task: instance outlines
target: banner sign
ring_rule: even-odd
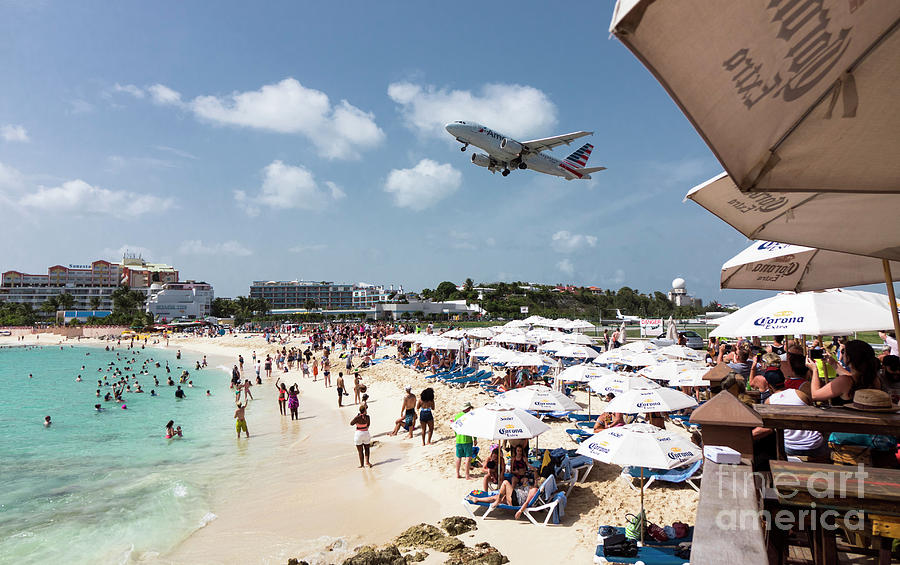
[[[653,319],[645,319],[641,318],[640,323],[641,337],[656,337],[663,332],[663,321],[661,318]]]
[[[529,310],[529,307],[527,306],[521,306],[520,309],[520,313],[525,314],[527,314]]]

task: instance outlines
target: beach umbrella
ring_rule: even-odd
[[[489,339],[495,335],[494,331],[489,328],[474,328],[465,331],[465,335],[473,338],[480,339]]]
[[[680,359],[694,360],[699,361],[704,359],[705,357],[703,353],[685,346],[675,345],[671,345],[658,349],[657,354]]]
[[[552,389],[543,385],[530,385],[530,386],[514,389],[497,396],[498,401],[508,405],[525,410],[541,412],[575,411],[582,408],[570,398],[561,392]]]
[[[485,439],[497,440],[508,439],[528,439],[533,438],[549,430],[549,426],[524,410],[510,406],[493,403],[474,409],[457,419],[451,426],[455,433]]]
[[[669,386],[682,386],[697,387],[710,386],[711,382],[704,378],[708,371],[708,369],[705,368],[701,369],[693,369],[682,372],[669,381]]]
[[[674,361],[670,360],[659,364],[642,368],[638,373],[650,379],[668,381],[689,370],[700,369],[705,373],[708,369],[704,363],[702,364],[692,361],[683,361],[685,360]]]
[[[619,333],[618,340],[620,344],[624,345],[627,341],[626,328],[625,322],[623,321],[619,329]]]
[[[618,373],[606,368],[591,364],[585,363],[571,366],[561,371],[556,377],[557,382],[589,382],[594,379],[610,375],[617,376]],[[591,417],[591,393],[592,389],[588,386],[588,416]]]
[[[666,339],[671,341],[674,343],[678,343],[678,334],[675,322],[674,322],[672,317],[670,316],[666,323]]]
[[[513,352],[515,357],[506,362],[507,367],[534,367],[549,366],[555,362],[537,353],[529,353]]]
[[[592,329],[597,327],[589,322],[579,319],[573,321],[568,323],[564,327],[564,329],[575,330],[579,330]]]
[[[518,328],[527,327],[531,324],[523,320],[512,320],[503,325],[504,329],[509,328]]]
[[[522,345],[537,345],[540,343],[538,339],[521,334],[503,333],[492,338],[488,341],[499,343],[510,343]]]
[[[636,354],[630,351],[624,351],[620,348],[616,349],[613,349],[603,352],[592,361],[597,364],[628,364],[624,361]]]
[[[625,352],[634,353],[655,352],[660,348],[649,341],[634,341],[622,346],[618,349]]]
[[[576,344],[567,344],[562,348],[555,351],[555,356],[567,358],[588,359],[595,359],[599,354],[597,351],[590,347]]]
[[[444,338],[456,339],[464,337],[466,335],[464,330],[460,328],[450,330],[439,335]]]
[[[617,395],[622,394],[630,390],[648,390],[660,388],[660,385],[644,377],[622,373],[617,373],[612,375],[608,375],[593,379],[587,382],[590,389],[599,394],[604,395],[612,393]]]
[[[541,316],[536,315],[532,315],[524,319],[523,322],[534,325],[539,323],[548,321],[547,319]]]
[[[799,292],[878,283],[884,282],[883,262],[878,258],[768,241],[754,241],[751,245],[723,265],[720,278],[720,288],[772,290]],[[900,261],[889,263],[895,279],[900,276]]]
[[[720,318],[718,327],[710,333],[711,337],[787,335],[846,335],[854,332],[884,329],[892,325],[892,312],[887,306],[887,297],[876,293],[841,289],[833,289],[825,291],[795,293],[787,292],[748,305],[727,316]]]
[[[503,349],[501,349],[491,354],[485,358],[485,362],[492,365],[509,363],[519,358],[519,353],[515,351]]]
[[[482,346],[475,349],[470,354],[477,357],[488,357],[494,354],[500,353],[508,350],[496,345],[488,345]]]
[[[664,387],[650,389],[641,389],[633,388],[618,395],[605,407],[608,412],[631,414],[661,412],[669,412],[697,406],[697,400],[679,391]]]
[[[550,341],[543,344],[538,347],[538,351],[541,353],[552,353],[571,345],[560,341]]]
[[[573,333],[569,334],[563,334],[558,340],[568,343],[576,344],[581,345],[592,345],[593,341],[590,337],[584,334],[578,333]]]
[[[842,0],[788,1],[750,1],[692,0],[686,8],[684,0],[618,0],[610,29],[660,81],[740,188],[764,198],[767,192],[814,191],[856,193],[900,193],[900,136],[900,113],[896,109],[896,95],[900,80],[900,1],[864,2]]]
[[[607,464],[613,464],[621,466],[639,466],[641,470],[641,516],[644,510],[644,481],[643,468],[670,469],[690,464],[702,458],[702,450],[685,437],[649,424],[633,423],[600,431],[584,440],[579,446],[577,453]],[[644,527],[641,527],[642,544]]]
[[[894,303],[892,261],[900,261],[900,222],[896,222],[896,210],[900,209],[900,194],[855,194],[820,192],[745,194],[740,191],[730,177],[724,173],[692,189],[686,196],[726,222],[750,239],[761,239],[878,258],[882,260],[882,268],[890,302]],[[896,333],[900,336],[900,316],[894,313],[892,323]],[[834,230],[835,225],[854,226],[849,230]]]

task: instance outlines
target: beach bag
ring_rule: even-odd
[[[655,540],[659,542],[665,542],[669,540],[669,538],[664,529],[657,525],[652,523],[647,526],[647,534]]]
[[[604,544],[603,548],[604,550],[604,555],[608,557],[637,557],[638,553],[638,548],[637,544],[634,540],[629,539],[617,544]]]
[[[688,535],[690,530],[688,525],[680,521],[676,521],[671,526],[673,529],[675,534],[674,538],[682,538]]]
[[[843,445],[830,442],[827,444],[831,450],[831,457],[834,464],[855,466],[860,464],[867,465],[872,465],[872,448],[853,445]]]
[[[646,528],[646,516],[643,511],[636,515],[629,513],[625,515],[626,519],[625,534],[627,539],[634,540],[640,540],[642,536],[642,528]]]
[[[690,542],[681,542],[675,551],[675,556],[682,559],[689,560],[690,556],[692,543]]]

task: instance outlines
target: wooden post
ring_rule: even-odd
[[[900,338],[900,316],[898,316],[897,304],[893,284],[890,261],[886,259],[882,259],[885,281],[887,287],[890,311],[891,311],[895,334],[895,338]]]
[[[752,460],[753,454],[753,441],[751,433],[753,428],[762,426],[762,420],[758,414],[727,391],[722,391],[694,411],[689,422],[702,425],[701,432],[702,440],[704,445],[718,445],[730,447]]]

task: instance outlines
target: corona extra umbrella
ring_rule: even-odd
[[[659,349],[657,353],[664,356],[679,359],[683,359],[695,361],[699,361],[703,359],[704,355],[698,351],[685,346],[675,345],[671,345]]]
[[[880,330],[892,326],[892,315],[886,296],[870,292],[839,289],[798,293],[784,292],[773,297],[758,301],[744,307],[729,315],[719,319],[720,325],[710,333],[711,337],[759,336],[780,335],[846,335],[858,331]]]
[[[815,0],[811,1],[618,0],[610,30],[650,70],[682,110],[742,191],[762,196],[774,192],[837,192],[867,194],[900,192],[900,137],[900,114],[896,108],[896,95],[900,82],[900,1]]]
[[[602,395],[613,393],[617,395],[622,394],[630,390],[650,390],[660,388],[660,385],[644,377],[620,373],[604,376],[588,381],[590,389]]]
[[[540,412],[573,411],[582,409],[579,405],[563,393],[542,385],[530,385],[530,386],[514,389],[497,396],[499,402],[525,410]]]
[[[470,411],[455,421],[451,426],[455,433],[485,439],[528,439],[533,438],[549,430],[549,426],[524,410],[510,406],[493,403]]]
[[[649,424],[633,423],[600,431],[584,440],[576,452],[604,463],[622,466],[639,466],[641,470],[641,516],[644,510],[644,498],[643,493],[644,483],[643,468],[668,469],[688,465],[702,458],[702,450],[684,437]],[[644,528],[641,527],[642,543]]]
[[[606,411],[628,414],[662,412],[668,412],[697,406],[697,400],[679,391],[670,388],[658,387],[659,388],[646,389],[632,388],[615,397],[606,407]]]

